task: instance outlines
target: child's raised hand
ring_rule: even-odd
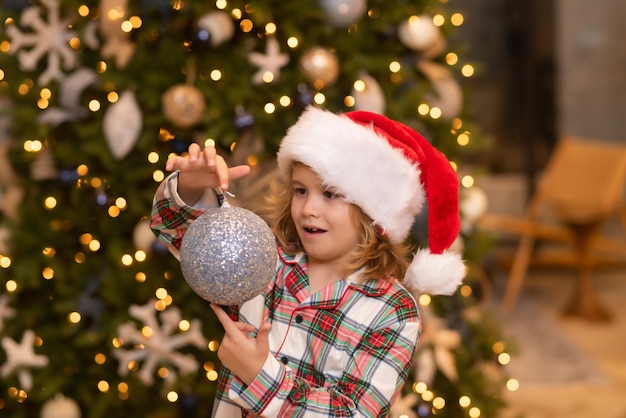
[[[169,171],[179,170],[178,185],[179,192],[185,201],[193,201],[199,197],[205,189],[211,189],[219,187],[224,190],[228,189],[230,180],[236,179],[246,175],[250,172],[250,167],[246,165],[228,167],[223,157],[217,154],[215,147],[207,146],[202,150],[198,144],[192,143],[189,147],[188,152],[188,156],[174,156],[168,159],[165,169]],[[188,200],[183,196],[189,196]]]
[[[224,328],[225,333],[218,351],[218,359],[245,383],[248,385],[256,378],[266,360],[269,353],[269,337],[270,323],[263,323],[257,332],[256,338],[250,336],[249,333],[254,331],[254,327],[248,324],[233,321],[223,309],[214,303],[209,304]]]

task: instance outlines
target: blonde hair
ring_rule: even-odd
[[[358,233],[360,240],[359,246],[352,256],[350,261],[345,267],[345,273],[348,274],[363,269],[362,277],[366,279],[379,278],[402,281],[410,261],[408,257],[412,251],[412,247],[406,244],[392,244],[374,224],[371,218],[358,206],[350,203],[351,220]],[[266,196],[265,203],[258,213],[267,220],[283,250],[291,256],[304,251],[291,214],[291,204],[293,193],[291,182],[284,179],[276,179],[270,186],[270,191]]]

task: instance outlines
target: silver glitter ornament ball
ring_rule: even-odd
[[[238,207],[223,207],[208,210],[191,224],[183,238],[180,250],[180,262],[183,275],[192,290],[207,301],[227,306],[238,305],[262,293],[274,275],[277,261],[276,242],[271,230],[264,220],[249,210]]]

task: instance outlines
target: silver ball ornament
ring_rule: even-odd
[[[208,210],[191,224],[183,238],[180,250],[180,262],[183,276],[193,291],[207,301],[227,306],[238,305],[255,297],[263,292],[275,273],[277,261],[276,241],[268,225],[257,215],[246,209],[238,207],[222,207]]]
[[[365,13],[367,9],[367,0],[321,0],[321,7],[324,9],[331,24],[336,27],[347,27],[359,21]]]
[[[441,35],[440,28],[434,24],[432,17],[425,15],[419,16],[412,16],[407,20],[403,21],[399,26],[397,31],[400,41],[409,48],[416,51],[423,51],[428,49],[435,44]]]

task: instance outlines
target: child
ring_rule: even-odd
[[[210,304],[226,331],[217,354],[223,363],[213,417],[380,417],[386,416],[407,378],[421,327],[416,301],[400,282],[429,293],[453,293],[466,272],[460,256],[447,251],[459,232],[458,179],[446,158],[414,130],[380,115],[361,111],[337,114],[309,106],[282,141],[276,158],[282,177],[268,203],[270,225],[277,238],[278,263],[275,276],[262,295],[229,310],[230,315],[216,305]],[[176,257],[186,228],[207,206],[222,204],[229,182],[249,173],[248,166],[228,167],[212,146],[201,150],[197,144],[190,145],[188,157],[169,158],[166,169],[177,170],[160,185],[154,199],[152,226],[156,235],[165,242]],[[429,250],[419,250],[411,261],[405,242],[416,216],[428,202]]]

